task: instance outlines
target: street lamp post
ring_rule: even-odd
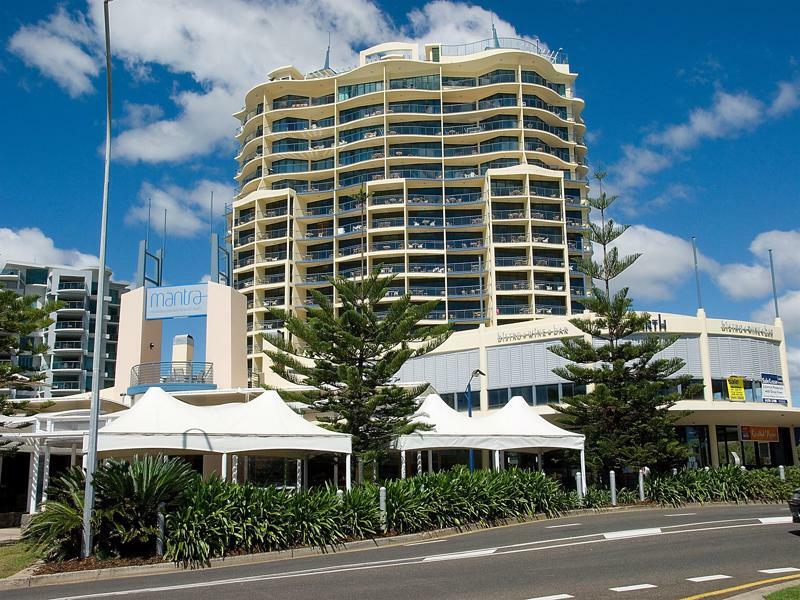
[[[468,417],[472,418],[472,392],[471,383],[473,378],[477,375],[485,376],[485,373],[479,369],[475,369],[472,373],[466,387],[465,394],[466,404],[467,402]],[[470,472],[474,472],[474,451],[471,447],[469,450],[469,468]]]
[[[86,465],[83,519],[83,531],[81,556],[85,558],[92,554],[92,531],[91,524],[94,505],[94,489],[93,480],[97,459],[97,442],[100,402],[99,394],[101,382],[101,363],[103,344],[106,284],[106,242],[108,198],[110,169],[112,92],[109,14],[108,4],[112,0],[104,0],[104,22],[106,61],[106,79],[107,87],[105,157],[100,239],[97,297],[95,318],[90,417],[88,440],[88,452]]]

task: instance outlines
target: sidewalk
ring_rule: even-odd
[[[21,540],[21,528],[16,528],[0,528],[0,545],[11,543]]]

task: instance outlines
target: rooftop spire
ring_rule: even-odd
[[[329,31],[329,37],[327,49],[325,57],[324,68],[325,69],[330,69],[330,47],[331,35]]]
[[[493,12],[491,15],[491,23],[492,35],[495,49],[496,48],[501,48],[500,43],[496,30],[493,20]]]

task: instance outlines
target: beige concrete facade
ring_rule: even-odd
[[[280,67],[247,93],[240,118],[239,192],[229,211],[230,237],[234,253],[234,286],[246,295],[248,304],[248,355],[253,370],[267,372],[260,333],[282,334],[282,324],[269,310],[280,306],[302,316],[313,301],[310,290],[333,296],[328,276],[361,277],[362,267],[395,275],[395,287],[386,302],[407,292],[414,301],[440,300],[428,323],[450,321],[458,330],[581,312],[587,282],[571,264],[588,251],[587,163],[581,100],[575,93],[576,76],[556,53],[543,52],[525,41],[502,39],[496,49],[479,44],[455,47],[392,42],[363,50],[358,66],[346,72],[319,71],[305,76],[292,66]],[[355,196],[362,188],[370,196],[363,207]]]

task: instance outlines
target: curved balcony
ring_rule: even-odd
[[[568,55],[561,50],[553,51],[545,47],[539,46],[538,42],[533,42],[523,39],[508,37],[494,37],[475,42],[463,44],[440,46],[440,52],[442,56],[463,56],[498,49],[511,49],[531,53],[541,57],[553,64],[568,64]]]
[[[126,393],[130,395],[141,394],[151,387],[159,387],[167,391],[203,390],[216,389],[216,385],[213,382],[213,364],[206,362],[154,362],[138,364],[132,367],[130,374],[130,386]]]

